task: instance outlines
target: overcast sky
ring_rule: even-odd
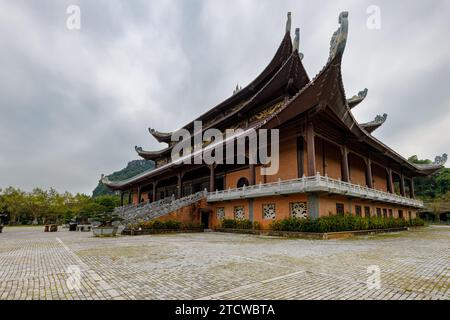
[[[344,83],[348,98],[367,86],[369,92],[365,101],[354,110],[357,121],[368,122],[378,114],[388,113],[387,122],[373,134],[406,158],[415,153],[421,158],[432,158],[450,150],[450,41],[450,1],[327,1],[217,0],[211,1],[77,0],[0,0],[0,188],[12,185],[28,190],[36,186],[64,191],[91,193],[102,173],[108,174],[124,167],[128,161],[136,159],[135,144],[149,150],[163,148],[148,134],[147,127],[153,127],[163,131],[171,131],[180,127],[228,97],[237,83],[244,86],[254,79],[270,61],[284,35],[286,12],[292,11],[292,28],[301,27],[300,49],[304,54],[303,62],[310,77],[314,76],[327,61],[330,38],[338,26],[338,14],[344,10],[349,11],[349,36],[343,60]],[[81,8],[81,30],[70,30],[66,27],[67,7],[74,4]],[[378,5],[381,15],[381,29],[368,29],[366,22],[369,16],[366,11],[369,5]]]

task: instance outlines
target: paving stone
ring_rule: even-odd
[[[450,241],[450,227],[429,227],[400,233],[360,237],[344,240],[307,240],[209,232],[205,233],[134,236],[120,236],[113,238],[94,238],[91,233],[71,232],[63,228],[56,233],[44,233],[41,227],[6,227],[0,237],[0,299],[89,299],[331,299],[449,299],[450,279],[449,265]],[[372,274],[368,272],[368,267],[376,265],[380,268],[381,289],[368,289],[367,281]]]

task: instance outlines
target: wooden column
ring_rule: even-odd
[[[410,180],[410,198],[414,199],[415,198],[414,185],[414,180],[412,177]]]
[[[387,176],[388,192],[393,193],[394,193],[394,185],[393,181],[392,170],[389,168],[387,168]]]
[[[141,191],[141,187],[142,186],[138,185],[138,203],[142,202],[141,201],[142,192]]]
[[[128,195],[128,203],[131,204],[132,204],[132,191],[130,188]]]
[[[366,184],[369,188],[373,188],[373,184],[372,167],[371,161],[372,160],[368,159],[366,161]]]
[[[405,191],[404,177],[402,173],[400,176],[400,185],[399,183],[400,188],[400,192],[401,196],[405,197],[406,196]]]
[[[120,206],[123,206],[124,204],[124,192],[122,191],[120,191]]]
[[[181,198],[182,196],[182,173],[180,173],[182,172],[178,173],[178,183],[177,187],[178,191],[178,198]]]
[[[154,183],[153,181],[153,191],[152,198],[153,198],[152,200],[153,202],[156,201],[157,197],[156,190],[157,184],[156,180]]]
[[[251,185],[255,185],[256,183],[256,177],[255,166],[254,164],[250,164],[249,167],[249,178],[250,176],[249,183]]]
[[[304,174],[304,137],[301,136],[297,138],[297,164],[298,178],[302,178],[302,177]]]
[[[209,166],[210,172],[210,186],[209,191],[211,192],[215,191],[215,179],[216,181],[215,172],[215,166],[214,164]]]
[[[306,127],[306,131],[307,151],[307,163],[308,169],[307,167],[308,176],[312,176],[316,175],[315,151],[315,140],[314,127],[312,122],[308,120]]]
[[[348,151],[346,146],[345,145],[341,147],[341,155],[342,157],[341,162],[342,180],[342,181],[346,182],[350,182],[349,170],[348,159]]]

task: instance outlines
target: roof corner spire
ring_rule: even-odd
[[[300,32],[300,30],[301,29],[297,28],[295,30],[295,35],[293,47],[293,51],[299,51]]]
[[[235,90],[233,90],[233,95],[240,91],[242,88],[242,86],[241,88],[237,82]]]
[[[286,33],[290,33],[291,29],[291,12],[288,12],[287,14],[286,29]]]
[[[343,53],[345,48],[347,39],[348,31],[348,11],[344,11],[340,13],[338,21],[340,25],[339,29],[334,33],[330,42],[330,49],[329,58],[330,60],[334,58],[338,55]]]

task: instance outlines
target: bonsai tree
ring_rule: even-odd
[[[100,223],[97,227],[109,227],[113,226],[113,222],[120,221],[124,220],[121,218],[116,214],[112,212],[101,212],[103,213],[98,213],[94,215],[91,219],[92,221],[96,221]]]

